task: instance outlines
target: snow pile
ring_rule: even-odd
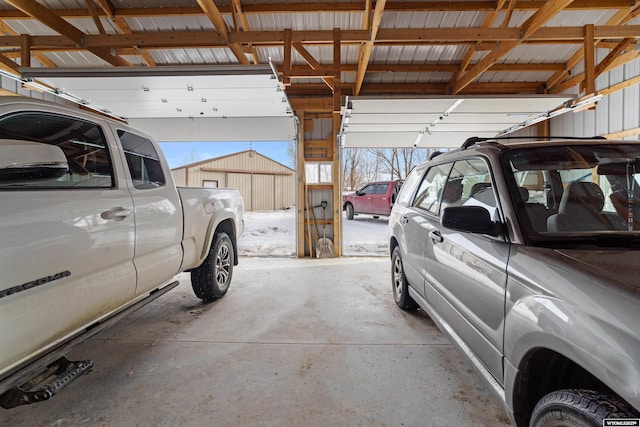
[[[260,256],[285,257],[296,256],[295,208],[288,210],[269,212],[245,212],[245,229],[238,242],[239,255],[244,256]],[[344,256],[388,256],[387,232],[388,222],[386,216],[376,219],[367,215],[357,215],[354,220],[349,221],[343,216],[344,250]],[[322,226],[319,226],[320,238],[322,235]]]

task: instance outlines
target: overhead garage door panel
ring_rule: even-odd
[[[458,147],[468,138],[474,136],[490,138],[534,118],[543,117],[561,107],[563,103],[573,98],[573,95],[529,95],[525,96],[500,96],[490,97],[482,96],[430,98],[411,98],[407,99],[370,97],[365,96],[349,98],[344,112],[341,130],[341,143],[343,147],[395,148],[410,147],[425,147],[445,148]]]

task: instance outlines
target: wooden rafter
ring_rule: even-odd
[[[292,43],[292,48],[296,50],[309,65],[311,70],[315,71],[326,68],[319,63],[305,48],[301,43],[297,42]],[[328,78],[323,76],[322,79],[325,84],[333,91],[334,87],[334,82],[332,78]],[[299,74],[295,74],[292,66],[291,75],[297,75]],[[331,75],[333,75],[333,70],[331,70]]]
[[[459,93],[467,86],[499,60],[499,59],[521,43],[521,41],[511,41],[509,42],[502,42],[490,53],[484,58],[472,67],[462,76],[456,81],[453,87],[453,94]],[[523,41],[533,34],[550,19],[572,2],[572,0],[549,0],[542,5],[520,28],[520,37]]]
[[[595,77],[638,57],[636,46],[640,39],[640,25],[627,25],[640,15],[640,0],[530,0],[426,1],[376,0],[310,2],[275,0],[271,3],[244,3],[240,0],[230,0],[223,5],[215,0],[198,0],[198,6],[176,7],[126,8],[126,1],[119,1],[117,9],[110,0],[84,0],[85,9],[46,9],[40,2],[32,0],[7,0],[15,9],[0,10],[0,46],[5,67],[10,66],[7,61],[23,65],[35,58],[47,66],[55,66],[51,52],[91,51],[109,62],[123,60],[122,55],[139,56],[149,66],[157,66],[151,53],[154,49],[231,49],[235,58],[230,57],[228,62],[258,63],[257,49],[288,47],[289,63],[284,69],[277,65],[289,83],[287,92],[299,86],[302,92],[310,90],[311,86],[301,85],[300,78],[323,79],[319,91],[348,94],[369,93],[379,90],[389,93],[411,93],[423,89],[430,93],[447,94],[446,86],[456,93],[478,93],[483,89],[491,93],[530,93],[544,91],[553,86],[553,92],[594,81],[594,77],[568,75],[576,65],[592,63],[585,55],[587,47],[584,26],[550,27],[544,25],[559,9],[612,11],[613,15],[606,24],[592,26],[594,46],[611,50],[608,56],[590,69]],[[340,29],[338,40],[334,30],[290,31],[287,35],[284,30],[252,31],[249,17],[254,14],[327,13],[333,12],[356,13],[362,16],[362,27],[358,29]],[[393,12],[479,12],[485,14],[481,27],[405,28],[380,27],[382,16],[393,16]],[[421,63],[417,57],[409,64],[397,62],[377,63],[371,59],[377,47],[404,46],[465,46],[464,54],[455,61],[436,63],[438,58],[423,58],[433,63]],[[565,63],[506,63],[502,57],[515,47],[523,43],[545,45],[576,44],[576,54]],[[181,31],[132,31],[127,21],[139,17],[206,16],[216,29],[200,31],[192,27]],[[363,81],[372,73],[425,73],[430,72],[448,73],[448,84],[440,83],[435,86],[401,85],[376,85],[371,89]],[[543,76],[540,82],[508,83],[503,88],[474,83],[484,71],[501,72],[529,71]],[[36,19],[58,32],[60,36],[43,36],[19,34],[7,30],[12,19]],[[86,18],[96,23],[92,34],[85,34],[63,18]],[[508,26],[513,11],[534,11],[521,29]],[[334,47],[334,58],[321,60],[312,56],[310,46]],[[335,52],[354,52],[349,46],[360,47],[358,57],[335,59]],[[109,35],[101,23],[110,18],[119,33]],[[291,64],[291,49],[298,52],[308,65]],[[34,12],[26,9],[34,4],[45,11]],[[474,65],[474,60],[482,52],[486,57]],[[351,83],[342,83],[341,72]]]
[[[52,68],[58,66],[42,53],[37,51],[31,51],[31,42],[32,38],[30,35],[30,53],[34,55],[39,62],[45,66]],[[18,33],[5,23],[0,20],[0,32],[4,34],[9,34],[15,36],[19,36]],[[4,55],[7,59],[12,57],[11,53],[6,53]],[[16,55],[15,57],[20,57],[24,54],[20,51],[20,55]]]
[[[246,16],[243,11],[243,7],[240,0],[232,0],[232,4],[233,8],[234,16],[237,16],[240,21],[242,27],[242,31],[251,31],[250,25]],[[260,61],[255,47],[250,43],[249,43],[247,47],[252,56],[254,64],[258,64]],[[236,30],[238,29],[236,25]]]
[[[243,13],[247,15],[256,14],[299,13],[325,11],[330,12],[362,12],[362,2],[356,2],[325,1],[326,2],[284,2],[249,4],[243,5]],[[417,12],[421,11],[442,12],[490,12],[496,10],[496,1],[401,1],[387,1],[385,9],[390,12]],[[112,15],[125,17],[184,16],[196,16],[203,15],[203,11],[199,6],[190,7],[156,7],[109,9],[104,9],[104,16]],[[628,9],[630,4],[629,0],[576,0],[565,9],[572,10],[605,10]],[[90,18],[85,9],[53,9],[52,13],[64,18]],[[539,9],[541,0],[515,1],[514,10],[519,11],[533,11]],[[14,10],[0,10],[0,19],[24,19],[27,14]],[[232,14],[233,5],[228,4],[218,8],[221,14]],[[105,0],[95,0],[101,3]]]
[[[63,19],[52,13],[45,7],[34,1],[24,0],[5,0],[5,2],[28,15],[37,19],[48,27],[79,45],[84,47],[86,35],[81,31]],[[107,47],[87,47],[87,50],[91,52],[105,61],[112,65],[119,66],[127,66],[131,64],[119,57],[112,55]]]
[[[588,95],[595,93],[595,80],[596,76],[595,67],[595,49],[594,26],[592,23],[585,26],[584,50],[585,54],[584,56],[585,78],[585,94]]]
[[[196,0],[209,19],[220,33],[225,41],[227,42],[229,47],[241,64],[250,64],[240,44],[231,42],[229,36],[230,32],[216,4],[211,0]]]
[[[476,49],[476,45],[470,45],[463,57],[460,64],[459,68],[453,76],[450,83],[453,86],[464,72],[465,72],[477,50]],[[495,10],[490,11],[485,18],[482,25],[482,28],[490,28],[493,24],[498,16],[506,1],[507,0],[499,0],[496,5]],[[515,3],[515,0],[511,0],[510,4],[511,3]]]
[[[95,5],[94,0],[86,0],[87,7],[93,20],[96,27],[99,33],[104,35],[106,32],[98,14]]]
[[[354,91],[356,96],[360,93],[372,51],[377,35],[380,23],[386,2],[386,0],[377,0],[371,21],[370,35],[369,39],[360,48],[358,59],[358,70],[356,74],[355,88]]]
[[[474,44],[480,42],[492,43],[507,42],[524,43],[517,28],[448,28],[444,29],[379,29],[377,33],[376,45],[386,43],[404,45]],[[101,47],[124,48],[135,45],[144,48],[183,48],[198,47],[221,48],[228,47],[227,42],[218,31],[175,31],[173,32],[156,32],[125,34],[83,35],[84,47]],[[544,27],[533,33],[526,42],[533,43],[571,43],[582,46],[584,35],[584,27]],[[232,43],[244,44],[252,43],[256,46],[282,47],[284,40],[284,31],[242,31],[229,33],[229,37]],[[625,38],[636,38],[640,33],[640,25],[606,26],[594,26],[595,39],[621,40]],[[328,30],[292,31],[292,42],[299,42],[305,45],[333,45],[333,30]],[[76,43],[63,36],[32,36],[34,50],[71,50],[79,48]],[[341,30],[341,46],[357,45],[370,40],[370,32],[361,30]],[[0,36],[0,48],[19,47],[20,41],[18,36]]]
[[[584,57],[585,52],[583,48],[579,48],[567,62],[565,70],[557,72],[550,78],[546,82],[547,87],[554,92],[559,92],[558,88],[553,88],[567,78],[570,72]],[[620,10],[612,17],[607,21],[606,26],[611,27],[618,27],[633,15],[640,10],[638,6],[638,0],[633,0],[632,4]],[[598,33],[595,32],[594,37],[598,38]],[[598,40],[596,40],[594,45],[598,46]],[[630,36],[627,38],[631,38],[634,36]]]

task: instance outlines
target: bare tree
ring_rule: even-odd
[[[297,160],[296,155],[296,145],[295,141],[289,141],[288,145],[287,146],[287,155],[289,160],[290,166],[294,169],[296,168],[296,164]]]
[[[185,156],[183,160],[184,164],[190,164],[198,162],[201,158],[201,154],[194,148],[192,148],[189,153],[189,154]]]
[[[343,169],[344,185],[346,189],[353,190],[363,183],[364,179],[363,168],[364,170],[364,162],[363,162],[366,152],[361,149],[345,149],[343,152],[344,163],[343,161]]]

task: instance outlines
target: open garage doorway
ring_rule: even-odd
[[[436,151],[446,151],[459,148],[467,137],[492,137],[512,133],[531,125],[567,111],[564,105],[573,97],[564,95],[530,95],[525,97],[506,96],[486,97],[467,96],[427,97],[361,97],[347,98],[342,114],[342,121],[338,138],[341,148],[341,180],[343,196],[343,219],[342,223],[343,251],[344,256],[365,255],[389,255],[387,238],[388,216],[399,187],[412,169],[425,161]]]
[[[23,68],[23,76],[43,82],[58,96],[82,106],[125,121],[154,137],[161,147],[169,164],[177,186],[227,187],[239,189],[245,202],[245,232],[239,239],[240,254],[250,256],[294,256],[296,239],[294,211],[296,178],[295,154],[286,153],[292,146],[295,151],[296,121],[291,106],[274,70],[269,64],[257,65],[130,67],[79,69]]]
[[[343,233],[344,239],[343,252],[344,256],[389,256],[387,237],[388,216],[395,200],[396,195],[408,173],[416,166],[427,160],[430,154],[437,150],[430,148],[411,148],[346,148],[342,150],[343,216]]]

